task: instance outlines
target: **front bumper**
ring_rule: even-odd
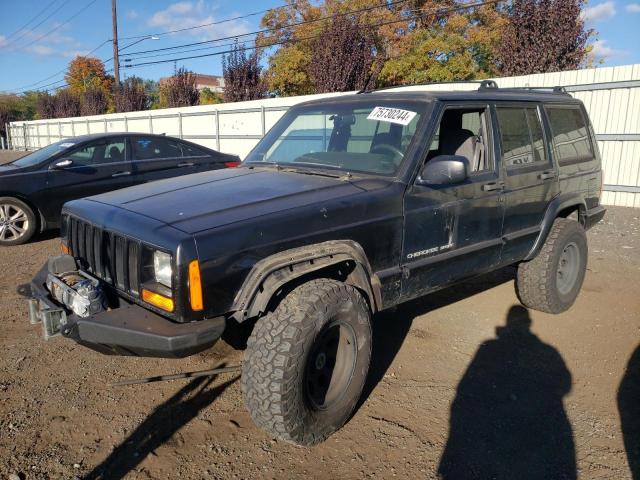
[[[29,284],[19,287],[18,292],[29,299],[29,312],[32,323],[44,321],[45,339],[55,334],[50,328],[51,322],[60,322],[59,334],[95,350],[107,354],[178,358],[195,354],[212,346],[221,336],[225,328],[225,318],[217,318],[181,324],[169,321],[165,318],[137,305],[121,301],[121,306],[86,317],[80,317],[72,313],[50,296],[45,284],[48,271],[46,264]]]

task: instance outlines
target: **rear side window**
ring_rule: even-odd
[[[523,107],[497,106],[497,118],[499,126],[503,161],[506,168],[514,168],[538,164],[547,164],[543,133],[537,107]]]
[[[564,106],[560,107],[550,106],[545,107],[549,121],[553,137],[554,151],[560,165],[591,161],[595,158],[593,147],[588,130],[586,119],[580,107],[576,106]]]
[[[182,156],[182,152],[178,143],[170,139],[154,137],[137,137],[132,139],[134,159],[139,160],[173,158],[178,158]]]
[[[189,144],[183,143],[181,143],[182,152],[183,156],[188,157],[198,157],[207,156],[209,155],[205,152]]]

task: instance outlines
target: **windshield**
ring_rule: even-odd
[[[398,169],[414,137],[425,104],[414,102],[372,101],[367,102],[359,101],[337,105],[306,107],[290,110],[258,144],[244,161],[249,164],[272,163],[284,166],[331,169],[387,175],[393,175]]]
[[[66,140],[62,140],[42,148],[11,163],[11,165],[18,167],[27,167],[36,165],[46,160],[56,154],[74,145],[75,144]]]

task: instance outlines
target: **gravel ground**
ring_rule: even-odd
[[[42,341],[39,327],[28,323],[25,303],[15,292],[16,285],[27,281],[59,246],[52,233],[28,245],[2,249],[0,255],[0,480],[16,474],[22,479],[75,478],[133,479],[274,478],[437,478],[439,471],[449,478],[487,478],[483,465],[497,468],[497,478],[540,478],[632,479],[622,435],[640,442],[640,231],[640,210],[611,207],[604,221],[589,232],[590,254],[588,271],[581,295],[570,311],[556,317],[518,307],[511,268],[446,290],[382,314],[375,319],[374,364],[361,407],[343,429],[317,448],[305,449],[276,441],[255,427],[244,408],[237,375],[227,374],[215,378],[115,388],[108,384],[124,378],[172,373],[240,362],[242,355],[222,342],[208,353],[182,360],[105,357],[60,338]],[[640,447],[632,457],[636,478],[640,478]]]

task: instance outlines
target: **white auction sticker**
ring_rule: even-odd
[[[66,148],[71,147],[75,145],[74,143],[63,143],[59,145],[61,146],[59,147]]]
[[[408,125],[415,116],[416,116],[417,112],[410,111],[401,109],[377,106],[371,112],[367,118],[368,120],[382,121],[404,125]]]

